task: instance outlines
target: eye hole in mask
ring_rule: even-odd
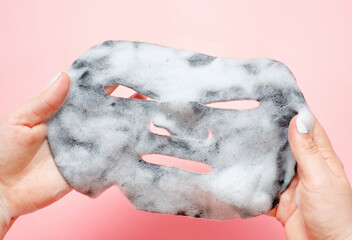
[[[110,86],[105,86],[104,89],[105,93],[113,97],[119,98],[130,99],[150,100],[155,100],[153,99],[137,92],[133,89],[123,85],[108,85]]]

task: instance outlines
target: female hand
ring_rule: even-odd
[[[324,130],[317,120],[315,119],[312,127],[309,126],[309,118],[301,115],[292,119],[289,130],[289,141],[292,153],[297,162],[298,168],[297,167],[298,174],[293,180],[289,187],[281,196],[279,205],[269,213],[276,217],[284,226],[287,239],[332,239],[337,240],[352,239],[352,193],[350,185],[341,162],[335,153]]]
[[[46,139],[46,132],[47,126],[45,121],[55,113],[60,107],[64,101],[69,90],[70,84],[69,76],[65,73],[61,73],[55,82],[45,91],[39,96],[30,101],[0,118],[0,239],[2,239],[9,228],[17,217],[23,214],[29,213],[46,206],[52,203],[67,194],[71,189],[58,170],[55,164]]]
[[[36,98],[28,102],[22,106],[8,113],[0,119],[0,239],[2,239],[17,217],[23,214],[29,213],[46,206],[56,201],[72,190],[55,165],[46,137],[46,120],[52,116],[62,105],[68,93],[70,85],[70,77],[65,73],[61,73],[53,85]],[[110,94],[119,86],[117,85],[105,87],[105,91]],[[146,96],[136,93],[129,98],[140,99],[146,99]]]

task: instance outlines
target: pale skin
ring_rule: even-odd
[[[29,213],[49,205],[58,200],[72,190],[58,170],[55,164],[46,139],[46,120],[58,110],[64,101],[69,90],[70,80],[66,73],[61,73],[58,79],[45,91],[39,96],[19,107],[9,112],[0,118],[0,239],[3,239],[5,235],[18,216]],[[287,239],[332,239],[337,240],[352,239],[352,191],[341,162],[335,153],[323,128],[316,119],[309,134],[298,133],[296,125],[296,116],[291,121],[289,131],[289,141],[291,149],[298,166],[298,174],[287,189],[281,196],[279,205],[267,214],[275,217],[284,226]],[[144,95],[136,94],[130,98],[146,99]],[[112,88],[107,92],[113,92]]]

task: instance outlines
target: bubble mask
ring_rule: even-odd
[[[60,171],[69,184],[79,192],[94,197],[110,186],[117,185],[137,209],[155,212],[216,219],[243,218],[259,215],[277,206],[280,195],[288,186],[295,174],[295,161],[288,145],[288,126],[292,117],[298,113],[309,110],[292,74],[286,66],[279,62],[265,58],[246,60],[214,57],[189,51],[169,48],[147,43],[120,41],[108,41],[92,48],[75,61],[67,72],[71,78],[71,88],[65,103],[48,123],[48,140],[55,161]],[[173,167],[157,165],[144,161],[141,156],[147,154],[161,154],[200,162],[212,167],[209,173],[199,173]],[[151,98],[150,101],[112,97],[103,91],[105,86],[121,84]],[[209,107],[208,103],[245,99],[260,101],[259,107],[245,110],[219,109]],[[172,135],[168,136],[155,134],[149,129],[150,124],[166,129]]]

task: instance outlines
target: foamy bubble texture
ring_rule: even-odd
[[[309,110],[292,74],[287,67],[280,62],[264,58],[247,60],[214,57],[190,51],[174,49],[148,43],[121,41],[107,41],[90,49],[75,61],[67,73],[71,78],[71,89],[64,105],[48,123],[48,141],[58,168],[70,185],[79,192],[95,197],[111,185],[118,185],[136,208],[148,211],[216,219],[227,219],[239,216],[246,218],[264,213],[276,206],[280,195],[288,186],[295,174],[295,161],[288,145],[288,126],[291,118],[299,112]],[[162,154],[206,163],[213,168],[211,172],[202,174],[177,168],[147,163],[140,158],[144,154]],[[155,100],[151,101],[117,98],[105,94],[103,87],[116,84],[122,84]],[[247,110],[216,109],[208,107],[206,103],[242,99],[251,99],[261,102],[258,108]],[[150,122],[169,131],[173,136],[163,136],[152,133],[148,128]],[[212,137],[208,139],[208,131],[212,132]]]

